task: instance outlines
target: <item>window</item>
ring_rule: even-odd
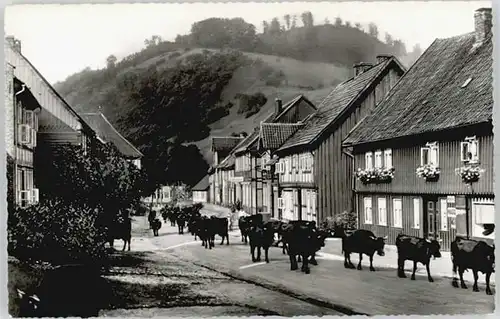
[[[364,223],[367,224],[371,224],[373,223],[372,218],[372,198],[368,197],[365,197],[364,200]]]
[[[495,218],[494,201],[491,199],[482,199],[480,200],[474,200],[472,203],[472,235],[475,237],[479,237],[494,238],[494,234],[486,235],[488,236],[483,235],[484,229],[485,231],[484,225],[490,225],[495,223]]]
[[[396,227],[402,228],[402,200],[400,199],[393,199],[393,226]]]
[[[378,198],[378,224],[382,226],[387,226],[387,216],[386,203],[386,199],[384,198]]]
[[[439,166],[439,153],[437,143],[428,143],[426,146],[421,148],[421,165],[430,165]]]
[[[448,217],[447,204],[447,200],[445,199],[441,199],[440,202],[440,207],[441,225],[441,230],[443,231],[447,231],[448,229]]]
[[[373,156],[372,152],[369,152],[365,154],[365,168],[368,169],[372,169],[373,167]]]
[[[466,141],[461,143],[461,161],[471,163],[477,163],[479,160],[479,148],[478,141],[475,137],[465,138]]]
[[[380,151],[376,151],[375,154],[375,168],[382,168],[382,152]]]
[[[384,167],[387,168],[391,168],[393,167],[392,160],[392,150],[390,149],[386,149],[384,152]]]
[[[419,229],[420,227],[420,199],[418,198],[414,198],[413,201],[413,228],[415,229]]]

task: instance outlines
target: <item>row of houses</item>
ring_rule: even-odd
[[[143,154],[121,135],[106,118],[102,113],[78,113],[70,106],[21,52],[21,41],[10,36],[5,38],[5,137],[7,154],[13,160],[14,166],[13,182],[15,204],[24,207],[39,202],[41,195],[36,184],[36,173],[34,169],[34,158],[46,154],[59,145],[68,143],[81,146],[85,152],[91,152],[98,143],[104,144],[109,143],[113,144],[123,157],[136,165],[140,168]]]
[[[380,236],[387,236],[392,245],[398,233],[439,239],[446,251],[457,234],[492,242],[494,223],[492,93],[492,65],[491,8],[481,8],[474,13],[475,30],[470,33],[435,41],[407,71],[394,56],[378,55],[375,63],[360,63],[354,66],[354,76],[336,87],[317,107],[302,94],[284,105],[276,100],[276,110],[246,137],[212,137],[213,165],[207,176],[209,182],[206,188],[197,191],[206,195],[203,199],[219,205],[230,205],[239,200],[247,213],[264,213],[283,220],[314,220],[319,223],[344,211],[355,212],[358,218],[358,227],[371,230]]]

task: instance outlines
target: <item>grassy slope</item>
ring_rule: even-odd
[[[253,65],[241,68],[237,71],[223,93],[222,99],[226,101],[232,100],[236,93],[250,93],[261,92],[265,94],[268,100],[259,112],[246,119],[242,114],[238,114],[236,104],[232,109],[229,115],[211,125],[211,136],[224,136],[243,131],[249,133],[264,119],[273,112],[275,98],[279,97],[285,103],[299,94],[304,95],[317,105],[328,95],[335,85],[349,77],[351,73],[350,69],[332,64],[315,62],[306,62],[288,58],[252,53],[244,53],[253,60],[259,60],[276,70],[282,70],[287,80],[279,87],[268,86],[260,78],[258,73],[262,68],[261,63],[254,63]],[[195,143],[210,165],[212,160],[210,150],[210,137]],[[306,87],[316,88],[311,89]]]
[[[315,62],[306,62],[277,56],[251,53],[244,54],[253,60],[254,64],[238,69],[222,94],[223,101],[234,101],[234,96],[238,93],[250,93],[261,92],[265,94],[268,101],[257,114],[247,118],[237,112],[238,105],[233,106],[229,115],[212,124],[211,125],[211,136],[224,136],[236,132],[244,131],[248,133],[273,111],[275,98],[279,97],[285,103],[299,94],[303,94],[312,101],[318,103],[329,93],[336,84],[348,78],[353,71],[345,67],[327,63]],[[192,54],[201,53],[206,49],[198,48],[185,52],[179,49],[180,56],[173,58],[168,58],[174,51],[159,55],[139,64],[134,68],[147,68],[155,64],[159,68],[166,68],[174,66],[177,62]],[[285,75],[286,80],[278,87],[266,85],[265,80],[260,73],[265,68],[269,67],[277,71],[281,70]],[[96,106],[92,101],[96,98],[96,93],[86,100],[86,106],[81,105],[75,98],[76,89],[65,96],[68,102],[79,110],[92,111]],[[195,143],[199,148],[207,161],[211,165],[210,146],[210,137]],[[132,69],[128,67],[119,73],[124,73]],[[100,92],[105,92],[110,88],[102,87]],[[110,117],[111,122],[114,119]]]

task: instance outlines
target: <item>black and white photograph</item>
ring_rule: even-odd
[[[121,3],[100,4],[16,4],[5,7],[4,70],[5,188],[8,314],[12,317],[183,317],[451,315],[491,314],[495,312],[495,221],[494,160],[494,91],[493,60],[496,11],[490,1],[416,1]]]

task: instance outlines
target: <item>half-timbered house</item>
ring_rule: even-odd
[[[353,199],[351,194],[352,184],[352,158],[342,152],[342,140],[354,126],[375,108],[377,104],[385,98],[390,90],[394,87],[405,70],[398,60],[393,56],[378,55],[376,64],[366,63],[359,63],[354,66],[355,73],[354,77],[338,85],[321,103],[317,112],[305,121],[305,125],[289,138],[276,152],[279,158],[276,168],[280,180],[279,199],[280,209],[287,218],[295,220],[310,219],[320,222],[327,217],[347,211],[353,211]]]
[[[213,156],[212,167],[209,171],[210,193],[210,200],[215,204],[223,204],[223,187],[224,183],[223,178],[227,177],[225,173],[223,175],[224,170],[220,170],[218,166],[245,137],[239,136],[227,136],[225,137],[213,137],[211,143],[211,149]],[[227,185],[227,179],[226,182]]]
[[[269,175],[264,173],[266,180],[263,179],[263,173],[268,168],[264,165],[267,157],[265,151],[261,148],[259,151],[260,131],[260,125],[235,149],[235,175],[234,179],[237,184],[236,192],[241,194],[242,202],[244,209],[250,213],[265,212],[271,214],[271,204],[270,199],[272,195],[269,189],[263,185],[269,185]],[[281,99],[276,99],[275,110],[261,123],[297,123],[302,121],[316,111],[315,105],[303,95],[299,95],[283,105]],[[264,154],[264,159],[261,158]]]
[[[388,97],[364,120],[353,130],[344,142],[346,149],[353,154],[358,177],[355,184],[356,201],[360,228],[369,229],[379,236],[388,236],[388,242],[392,244],[399,233],[429,238],[438,238],[444,250],[449,250],[451,242],[457,234],[492,241],[491,229],[494,225],[493,153],[492,113],[493,107],[491,17],[491,9],[478,9],[475,14],[475,32],[444,39],[436,39],[401,79]]]

